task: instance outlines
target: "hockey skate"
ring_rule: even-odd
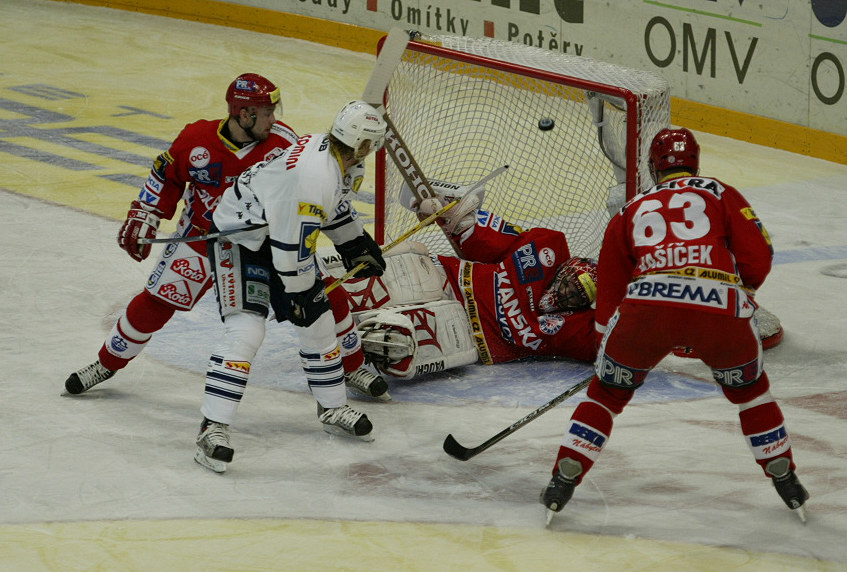
[[[103,367],[99,360],[71,374],[67,379],[65,383],[65,388],[68,393],[75,395],[80,394],[100,383],[109,379],[116,373]]]
[[[225,473],[227,463],[231,462],[234,454],[229,441],[229,425],[215,422],[204,418],[196,442],[198,446],[194,456],[195,461],[201,465],[217,473]]]
[[[790,470],[790,460],[786,457],[780,457],[769,462],[766,467],[766,471],[771,477],[777,492],[788,507],[796,512],[801,521],[805,523],[807,519],[804,506],[805,501],[809,498],[809,494],[799,481],[795,473]]]
[[[575,460],[567,457],[560,460],[558,466],[559,470],[557,474],[553,476],[545,489],[541,491],[539,501],[548,508],[546,524],[550,523],[554,514],[561,511],[564,506],[570,500],[577,485],[576,480],[578,476],[582,473],[582,464]]]
[[[374,373],[363,367],[358,368],[355,372],[343,374],[347,386],[364,395],[378,399],[382,401],[388,401],[391,399],[388,391],[388,385],[382,377]]]
[[[317,409],[319,421],[323,424],[324,431],[328,433],[346,436],[352,436],[365,441],[373,441],[372,428],[372,424],[369,420],[366,415],[353,409],[346,404],[336,408],[331,408],[325,409],[318,403]]]

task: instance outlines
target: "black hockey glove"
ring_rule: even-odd
[[[365,267],[354,275],[355,278],[362,278],[372,276],[381,276],[386,267],[386,263],[382,255],[381,248],[365,230],[360,237],[344,243],[335,246],[337,252],[341,255],[343,263],[347,271],[351,270],[359,264],[363,262],[368,263]]]
[[[331,311],[330,303],[325,291],[324,281],[316,280],[314,284],[310,288],[305,291],[291,294],[290,301],[290,311],[287,317],[292,324],[302,327],[307,327],[313,324],[322,315],[326,312]]]

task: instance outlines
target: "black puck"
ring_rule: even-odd
[[[539,130],[546,131],[554,129],[555,123],[552,118],[543,118],[539,120],[538,125]]]

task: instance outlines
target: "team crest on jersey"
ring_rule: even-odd
[[[540,331],[548,335],[554,335],[560,331],[566,320],[560,315],[552,314],[554,315],[542,315],[538,317]]]
[[[544,278],[544,273],[536,246],[534,241],[522,246],[512,254],[512,262],[518,274],[518,279],[520,284],[528,284],[540,280]]]
[[[208,185],[216,187],[220,186],[222,178],[222,164],[218,162],[201,168],[191,167],[188,170],[189,176],[200,185]]]
[[[316,249],[317,245],[317,240],[320,233],[320,225],[315,223],[307,222],[301,222],[300,237],[300,245],[298,255],[298,261],[302,261],[307,259],[312,256]]]

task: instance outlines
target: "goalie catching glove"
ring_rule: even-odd
[[[346,270],[349,271],[362,263],[367,263],[365,267],[357,272],[354,276],[356,278],[363,278],[373,276],[381,276],[386,267],[386,263],[382,255],[382,251],[380,247],[367,231],[364,231],[362,235],[352,240],[335,246],[336,251],[341,255],[343,264]]]
[[[142,261],[148,257],[152,244],[138,244],[139,239],[151,239],[156,237],[160,219],[160,211],[151,205],[136,200],[132,202],[125,221],[119,231],[117,239],[119,246],[129,254],[135,260]]]
[[[486,190],[484,186],[473,189],[474,185],[460,185],[431,178],[430,183],[437,196],[419,201],[405,182],[401,188],[399,196],[400,203],[417,214],[418,220],[423,220],[454,200],[460,201],[442,216],[438,218],[437,222],[448,236],[462,234],[476,224],[476,212],[481,207]]]

